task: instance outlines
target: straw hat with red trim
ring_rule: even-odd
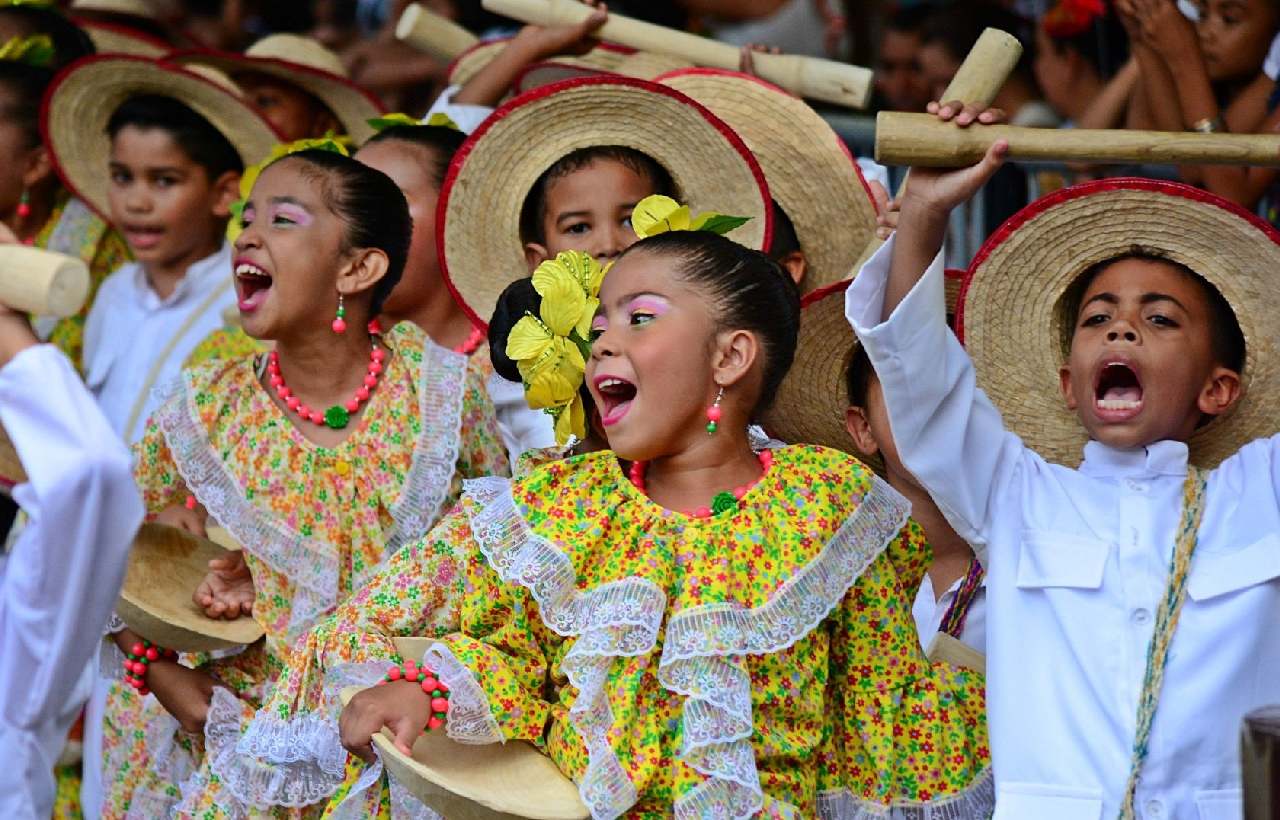
[[[71,191],[91,206],[102,217],[110,220],[108,160],[111,148],[106,128],[112,114],[129,98],[150,94],[172,97],[194,110],[224,135],[238,153],[245,168],[264,158],[280,139],[269,124],[241,98],[210,79],[168,64],[146,58],[121,55],[98,55],[79,60],[57,75],[46,93],[41,116],[42,133],[60,176]]]
[[[509,37],[478,42],[453,59],[445,71],[448,85],[463,85],[493,60],[513,39]],[[626,58],[637,53],[635,49],[608,42],[601,42],[584,55],[555,57],[553,62],[581,68],[595,73],[604,72],[614,73]]]
[[[130,16],[153,20],[158,19],[156,9],[145,0],[73,0],[70,6],[72,13],[79,12],[95,12]]]
[[[267,75],[301,88],[328,106],[349,136],[358,143],[365,141],[376,132],[367,120],[379,117],[385,110],[378,98],[349,79],[345,67],[337,55],[312,38],[294,34],[276,34],[261,38],[242,55],[205,49],[182,50],[172,53],[168,59],[182,65],[198,64],[211,65],[231,75],[251,72]]]
[[[526,198],[541,175],[563,157],[579,149],[606,146],[627,146],[652,158],[671,174],[681,201],[696,211],[712,211],[750,217],[750,221],[730,234],[730,238],[755,249],[767,248],[772,231],[768,189],[759,166],[735,131],[698,103],[671,88],[631,78],[600,76],[567,80],[513,98],[486,120],[457,152],[443,187],[437,212],[439,257],[450,289],[472,321],[485,328],[501,291],[513,280],[528,274],[520,233],[520,216]]]
[[[698,100],[737,131],[756,156],[764,170],[774,199],[791,221],[810,268],[801,286],[806,293],[852,276],[856,262],[876,229],[876,208],[858,166],[843,141],[820,116],[801,99],[759,78],[737,72],[706,68],[688,68],[661,75],[656,80]]]
[[[880,456],[865,456],[856,447],[845,425],[847,406],[847,373],[859,343],[845,316],[845,293],[852,280],[844,280],[809,293],[803,298],[797,349],[793,363],[763,421],[763,426],[771,436],[791,444],[814,444],[847,452],[880,472],[883,467]]]
[[[1202,427],[1189,441],[1191,462],[1211,468],[1249,442],[1280,432],[1280,350],[1280,313],[1274,309],[1275,271],[1280,269],[1280,234],[1254,215],[1221,198],[1184,184],[1141,179],[1112,179],[1070,187],[1045,197],[1012,217],[987,241],[970,266],[961,295],[959,330],[975,365],[978,381],[1003,416],[1006,426],[1049,461],[1078,465],[1087,436],[1074,413],[1067,409],[1059,388],[1059,369],[1068,356],[1075,320],[1071,312],[1079,295],[1075,286],[1081,274],[1099,262],[1130,252],[1135,246],[1189,267],[1219,290],[1236,315],[1246,343],[1242,398],[1232,410]]]
[[[567,79],[603,74],[610,74],[633,77],[646,80],[654,80],[661,75],[691,67],[688,62],[668,55],[645,51],[636,51],[623,57],[613,69],[607,71],[575,57],[558,57],[526,66],[511,85],[517,94]]]
[[[150,34],[123,25],[80,18],[71,18],[73,22],[87,33],[92,41],[98,54],[122,54],[154,58],[160,57],[169,52],[173,46]]]

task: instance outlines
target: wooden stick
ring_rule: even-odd
[[[933,115],[883,112],[877,116],[875,159],[884,164],[937,167],[961,167],[977,163],[996,139],[1009,141],[1009,158],[1017,160],[1123,164],[1207,164],[1280,166],[1280,136],[1255,134],[1205,134],[1185,132],[1024,128],[1011,126],[975,126],[963,129],[936,119]]]
[[[959,102],[985,109],[989,107],[1013,71],[1023,52],[1021,43],[1012,35],[994,28],[986,28],[962,63],[944,92],[941,103]]]
[[[479,38],[465,28],[417,3],[408,5],[398,21],[395,31],[396,38],[443,61],[451,61],[479,42]]]
[[[87,298],[90,283],[88,270],[84,262],[78,258],[26,246],[9,244],[0,246],[0,303],[14,310],[35,315],[64,318],[78,313]]]
[[[792,55],[754,54],[753,59],[757,75],[797,95],[860,109],[866,107],[872,90],[872,73],[870,69],[816,58]],[[678,57],[697,65],[732,70],[739,69],[739,51],[736,47],[688,33],[610,13],[607,21],[597,32],[599,38],[634,48]],[[591,8],[576,0],[483,0],[484,9],[528,23],[543,26],[567,26],[579,24],[591,14]]]

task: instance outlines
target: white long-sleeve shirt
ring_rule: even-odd
[[[0,563],[0,817],[20,820],[49,817],[55,796],[53,768],[70,728],[88,694],[89,670],[123,579],[128,553],[145,511],[132,477],[131,458],[64,356],[50,345],[27,348],[0,370],[0,418],[28,474],[28,482],[14,488],[14,498],[30,518],[11,551]]]
[[[151,287],[139,263],[127,263],[103,282],[86,321],[84,351],[85,380],[117,435],[130,445],[142,437],[148,417],[159,404],[152,391],[175,377],[195,347],[211,333],[223,326],[222,313],[235,308],[236,298],[232,282],[231,249],[225,242],[219,251],[191,265],[173,293],[162,300]],[[168,349],[155,379],[146,383],[156,361]]]
[[[1090,442],[1078,470],[1047,463],[1004,428],[999,413],[976,384],[972,363],[945,324],[943,269],[938,258],[887,321],[880,322],[894,241],[890,241],[865,265],[846,294],[846,312],[879,376],[899,454],[961,536],[975,546],[987,569],[987,677],[990,738],[997,790],[996,820],[1093,820],[1116,817],[1129,769],[1137,708],[1156,611],[1164,594],[1181,506],[1189,449],[1182,443],[1165,441],[1127,452]],[[1136,802],[1139,817],[1149,820],[1237,820],[1241,815],[1239,735],[1243,713],[1280,698],[1280,437],[1252,442],[1211,472],[1185,603],[1173,642]]]

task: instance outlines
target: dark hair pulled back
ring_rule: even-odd
[[[758,334],[763,343],[765,357],[762,387],[753,415],[758,418],[771,404],[781,383],[792,364],[796,350],[800,318],[800,294],[796,284],[777,262],[760,252],[747,248],[728,238],[704,231],[670,231],[640,241],[623,252],[622,257],[638,252],[678,259],[677,277],[707,293],[717,310],[717,323],[723,329],[742,329]]]
[[[308,168],[311,176],[321,182],[325,200],[333,211],[346,225],[345,245],[349,249],[379,249],[387,255],[389,263],[386,274],[372,288],[371,316],[378,315],[386,299],[401,278],[409,251],[413,225],[406,199],[400,189],[387,175],[354,159],[335,152],[316,149],[309,149],[288,155],[275,162],[295,162]]]
[[[193,162],[203,168],[211,182],[228,172],[243,173],[244,167],[240,155],[226,136],[201,115],[176,98],[157,94],[145,94],[128,98],[112,113],[107,125],[107,134],[113,139],[126,127],[165,132]]]
[[[435,187],[439,189],[443,186],[451,161],[458,150],[466,140],[466,134],[451,128],[437,126],[404,124],[392,126],[381,130],[367,141],[365,145],[391,141],[396,141],[415,146],[431,157],[429,175]]]

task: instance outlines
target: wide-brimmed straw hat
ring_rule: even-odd
[[[512,99],[486,120],[457,152],[442,189],[437,214],[437,244],[446,281],[466,313],[478,324],[486,327],[499,295],[511,281],[529,274],[520,233],[520,216],[526,198],[541,175],[563,157],[581,148],[622,145],[647,155],[670,173],[680,200],[695,212],[708,211],[751,217],[729,237],[751,248],[767,249],[772,230],[768,188],[758,164],[736,133],[702,105],[669,87],[625,77],[596,76],[570,80],[540,88]]]
[[[755,154],[765,172],[773,198],[790,219],[809,266],[801,289],[807,293],[848,278],[856,272],[854,266],[876,229],[876,207],[860,171],[846,145],[820,115],[799,98],[759,78],[742,73],[708,68],[686,68],[659,76],[656,80],[696,99],[736,130]]]
[[[160,57],[169,52],[173,46],[152,35],[124,25],[72,17],[72,21],[89,35],[98,54],[123,54],[154,58]]]
[[[558,57],[528,65],[517,76],[512,85],[514,92],[520,93],[568,79],[604,74],[620,75],[646,80],[653,80],[664,74],[691,67],[687,61],[668,55],[645,51],[635,51],[624,56],[609,70],[602,69],[588,60],[574,56]]]
[[[1274,308],[1275,272],[1280,269],[1280,235],[1261,219],[1225,200],[1184,184],[1138,179],[1111,179],[1062,189],[1013,215],[983,246],[970,267],[961,296],[959,331],[975,363],[978,382],[1003,415],[1005,425],[1050,462],[1078,465],[1087,436],[1076,415],[1068,410],[1060,390],[1059,369],[1068,357],[1076,317],[1070,314],[1080,294],[1075,286],[1081,274],[1100,262],[1125,254],[1137,247],[1189,267],[1219,290],[1234,312],[1246,343],[1242,398],[1231,410],[1199,429],[1189,441],[1191,463],[1211,468],[1250,441],[1280,432],[1277,402],[1280,397],[1280,312]]]
[[[71,12],[96,12],[130,16],[153,20],[159,19],[154,6],[144,0],[73,0],[70,6]]]
[[[279,138],[268,122],[243,100],[211,79],[169,64],[145,58],[120,55],[90,56],[70,65],[55,78],[45,96],[41,119],[42,132],[60,176],[70,189],[106,219],[110,220],[108,161],[111,145],[106,129],[111,116],[128,98],[152,94],[175,98],[203,117],[232,144],[246,168],[266,157]]]
[[[877,471],[883,470],[879,456],[864,456],[856,447],[845,425],[847,402],[847,372],[860,343],[845,317],[845,293],[852,280],[844,280],[809,293],[803,298],[797,348],[793,363],[763,421],[763,426],[771,436],[789,444],[815,444],[849,453]]]
[[[464,85],[493,60],[511,42],[512,38],[501,38],[479,42],[464,51],[452,60],[446,69],[446,82],[450,85]],[[601,72],[615,72],[617,68],[627,57],[636,53],[635,49],[608,42],[600,42],[584,55],[554,57],[554,61],[582,67]]]
[[[228,555],[228,551],[219,545],[176,528],[147,522],[140,528],[130,554],[126,575],[117,604],[117,612],[129,627],[143,637],[164,647],[185,652],[206,652],[250,644],[263,636],[265,630],[251,617],[243,616],[234,620],[218,620],[207,617],[193,602],[193,595],[208,572],[208,561]]]
[[[552,760],[527,742],[511,741],[504,744],[466,745],[452,740],[441,729],[423,734],[414,744],[412,758],[400,752],[385,733],[374,734],[373,741],[389,774],[427,807],[450,820],[504,820],[515,817],[543,820],[583,820],[591,815],[580,799],[578,788],[560,772]],[[357,687],[347,687],[339,693],[344,706],[361,690]],[[421,657],[405,653],[397,639],[397,647],[404,657]]]
[[[250,72],[267,75],[303,89],[326,105],[333,113],[349,136],[358,143],[365,141],[376,132],[367,120],[379,117],[385,110],[378,98],[349,79],[346,68],[336,54],[312,38],[294,34],[275,34],[263,38],[252,45],[243,55],[204,49],[185,50],[172,53],[168,59],[179,64],[200,64],[211,65],[231,75]]]

